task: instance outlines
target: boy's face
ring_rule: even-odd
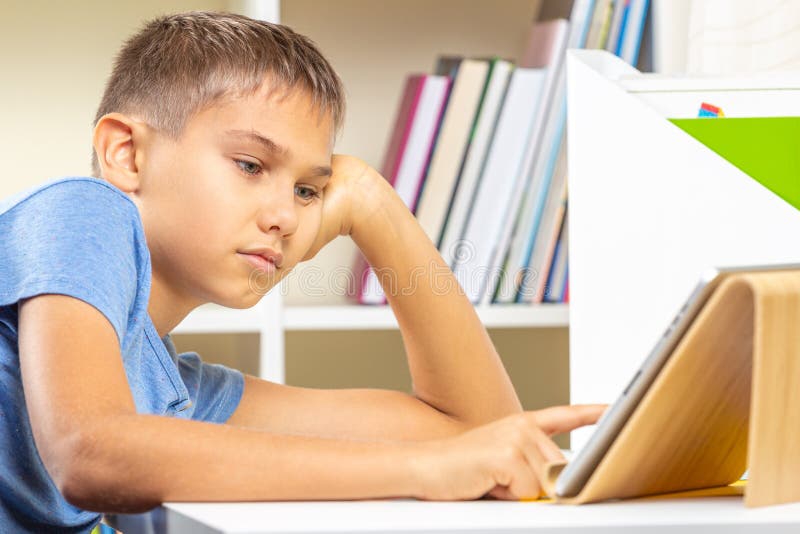
[[[208,301],[236,308],[251,307],[297,264],[310,247],[320,227],[322,208],[322,191],[329,177],[333,143],[332,117],[318,112],[305,90],[276,91],[270,96],[265,86],[255,94],[227,99],[194,114],[177,141],[158,134],[149,142],[138,165],[141,185],[136,194],[151,253],[154,288],[185,305],[194,306]],[[283,256],[275,268],[260,269],[256,258],[246,253],[267,248]]]

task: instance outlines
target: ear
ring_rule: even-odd
[[[117,112],[107,114],[100,118],[94,129],[93,144],[103,178],[125,192],[130,193],[138,191],[140,183],[139,168],[141,164],[145,145],[144,140],[147,134],[148,128],[146,124],[126,115]]]

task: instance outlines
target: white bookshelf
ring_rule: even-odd
[[[331,305],[313,306],[283,306],[281,322],[283,331],[386,330],[398,328],[396,319],[389,306]],[[268,317],[257,307],[245,310],[234,310],[215,305],[205,305],[195,310],[173,332],[178,333],[261,333],[265,328],[264,321]],[[539,305],[502,305],[477,307],[476,310],[486,328],[548,328],[568,326],[568,306],[564,304],[543,304]]]
[[[371,306],[343,305],[341,306],[287,306],[284,311],[284,330],[373,330],[398,328],[397,321],[389,306]],[[563,304],[548,304],[536,306],[525,305],[493,306],[476,307],[479,316],[486,328],[525,328],[564,327],[568,325],[568,307]]]
[[[259,334],[259,367],[262,378],[281,383],[285,381],[285,333],[293,331],[341,331],[390,330],[399,328],[390,306],[334,305],[312,305],[298,306],[284,305],[280,291],[273,291],[267,295],[254,307],[247,309],[231,309],[213,304],[206,304],[192,311],[171,333],[178,334]],[[489,329],[524,328],[562,328],[568,326],[569,313],[567,304],[542,304],[538,305],[506,305],[478,306],[476,310],[484,326]]]

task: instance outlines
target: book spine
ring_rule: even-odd
[[[625,0],[624,4],[623,9],[622,17],[620,25],[620,30],[616,44],[616,45],[613,51],[617,56],[621,56],[624,42],[628,24],[628,19],[630,12],[630,8],[631,0]]]
[[[397,169],[392,184],[399,195],[410,211],[414,211],[433,149],[439,125],[445,107],[450,85],[450,77],[423,75],[418,97],[416,91],[410,114],[409,127],[402,150],[399,151]],[[385,304],[386,300],[377,274],[371,266],[360,279],[361,283],[359,302],[363,304]]]
[[[562,186],[560,202],[557,213],[553,217],[550,235],[545,235],[541,236],[547,238],[547,242],[542,245],[545,249],[541,262],[537,262],[537,270],[543,274],[539,279],[534,298],[538,298],[541,301],[545,292],[546,282],[547,277],[544,273],[549,273],[555,261],[555,250],[561,235],[561,230],[566,212],[566,185],[565,182]]]
[[[424,75],[412,75],[407,78],[401,98],[394,124],[393,132],[386,150],[382,168],[382,175],[394,186],[401,159],[409,138],[414,115],[418,106],[422,92],[424,81]]]
[[[450,91],[452,87],[452,78],[449,76],[445,76],[445,86],[441,95],[435,114],[435,126],[430,137],[427,150],[422,167],[418,176],[417,184],[413,199],[408,206],[411,211],[416,213],[417,204],[420,198],[425,185],[427,175],[438,140],[443,118],[449,101]]]
[[[486,161],[492,138],[494,137],[508,86],[512,67],[507,61],[497,59],[492,62],[486,87],[467,152],[460,173],[458,184],[441,239],[438,245],[446,264],[454,271],[458,262],[460,241],[463,236],[480,187],[480,180]]]

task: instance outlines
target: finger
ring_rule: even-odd
[[[487,496],[495,499],[502,500],[517,500],[515,496],[511,494],[507,487],[498,485],[486,494]]]
[[[546,463],[561,462],[565,461],[565,457],[558,446],[545,432],[541,431],[540,435],[536,441],[536,443]]]
[[[529,455],[529,461],[536,475],[541,488],[545,488],[548,483],[547,474],[548,470],[547,468],[548,464],[556,462],[563,462],[565,459],[559,447],[538,427],[531,427],[531,443],[535,448],[532,454]]]
[[[533,416],[538,427],[542,429],[546,434],[551,435],[565,433],[580,427],[596,423],[606,409],[608,405],[574,405],[570,406],[561,406],[548,408],[532,412]]]
[[[530,442],[535,443],[538,448],[544,463],[557,462],[565,460],[561,450],[549,436],[545,430],[541,428],[536,418],[537,412],[530,412],[530,420],[531,424],[526,427]]]
[[[543,494],[542,485],[539,477],[528,461],[522,463],[517,473],[508,488],[508,499],[513,500],[536,500]]]
[[[525,461],[524,468],[520,468],[518,472],[519,476],[515,476],[509,485],[509,490],[519,499],[537,499],[542,495],[544,468],[545,460],[541,450],[537,442],[542,434],[538,428],[532,427],[525,437],[522,450]]]

